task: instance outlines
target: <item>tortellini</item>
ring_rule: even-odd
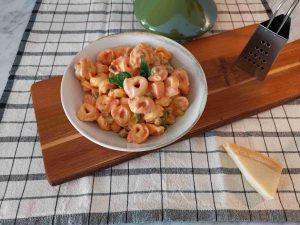
[[[140,43],[135,46],[122,46],[115,48],[102,50],[97,55],[95,61],[85,58],[80,59],[74,66],[74,74],[79,81],[85,93],[83,100],[76,115],[78,119],[84,122],[96,122],[101,130],[116,132],[130,143],[140,144],[146,142],[151,135],[162,135],[170,125],[175,124],[177,116],[183,116],[189,105],[188,95],[190,88],[188,73],[183,68],[174,68],[172,65],[172,53],[166,49],[161,47],[154,47],[145,43]],[[116,82],[111,79],[114,76],[119,76]]]
[[[134,77],[125,79],[124,82],[124,90],[128,96],[128,97],[132,99],[132,98],[139,97],[143,96],[146,92],[148,87],[148,82],[146,78],[141,76],[136,76]]]

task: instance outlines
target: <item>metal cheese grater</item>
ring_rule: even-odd
[[[274,13],[271,19],[260,24],[255,32],[240,55],[236,63],[239,68],[250,74],[255,76],[259,80],[264,80],[267,74],[275,60],[279,54],[282,48],[286,43],[288,41],[291,21],[290,16],[299,2],[300,0],[294,0],[286,14],[277,16],[278,13],[283,4],[287,2],[287,0],[282,0],[279,4]]]

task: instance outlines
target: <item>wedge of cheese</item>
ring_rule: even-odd
[[[245,177],[247,181],[251,184],[254,189],[266,199],[273,199],[276,193],[277,188],[279,183],[280,176],[283,168],[281,164],[262,154],[254,150],[249,149],[235,144],[229,144],[227,143],[222,145],[224,148],[240,170]]]

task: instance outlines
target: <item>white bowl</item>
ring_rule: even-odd
[[[63,108],[67,117],[72,125],[85,137],[91,141],[99,145],[115,150],[135,152],[140,151],[145,151],[159,148],[165,146],[174,142],[186,134],[196,123],[200,117],[204,109],[207,98],[207,85],[205,76],[201,66],[191,53],[177,42],[159,35],[141,32],[129,32],[109,36],[99,39],[87,46],[75,56],[67,68],[64,74],[61,85],[61,99]],[[138,144],[127,143],[126,139],[122,138],[117,134],[110,131],[102,131],[95,122],[83,122],[77,119],[76,114],[82,101],[84,94],[79,82],[74,75],[74,64],[79,61],[81,57],[88,57],[94,61],[98,52],[107,48],[111,48],[121,46],[133,46],[141,42],[143,42],[155,47],[164,47],[173,53],[172,65],[176,68],[182,67],[188,72],[191,86],[188,96],[190,104],[189,108],[182,117],[178,117],[176,123],[168,128],[164,134],[159,136],[151,136],[146,143]]]

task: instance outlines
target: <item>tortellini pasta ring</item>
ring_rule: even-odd
[[[123,84],[124,88],[124,90],[129,97],[131,99],[135,97],[143,96],[146,92],[148,88],[148,83],[147,79],[141,76],[135,76],[137,77],[127,78],[125,79]]]
[[[134,113],[141,114],[145,114],[149,113],[155,108],[155,104],[153,100],[151,98],[142,96],[144,97],[137,97],[133,99],[129,99],[128,103],[131,111]]]
[[[99,116],[99,112],[97,111],[96,107],[92,105],[87,103],[82,103],[77,113],[77,116],[79,120],[87,122],[95,121],[98,117]]]
[[[128,124],[132,116],[132,113],[127,105],[121,105],[117,106],[114,106],[111,111],[111,113],[112,117],[117,124],[123,127],[126,127]]]
[[[145,124],[141,123],[136,123],[138,124],[133,125],[132,129],[129,132],[127,137],[127,141],[130,143],[135,143],[139,144],[144,143],[147,139],[149,135],[149,130],[147,126]]]

